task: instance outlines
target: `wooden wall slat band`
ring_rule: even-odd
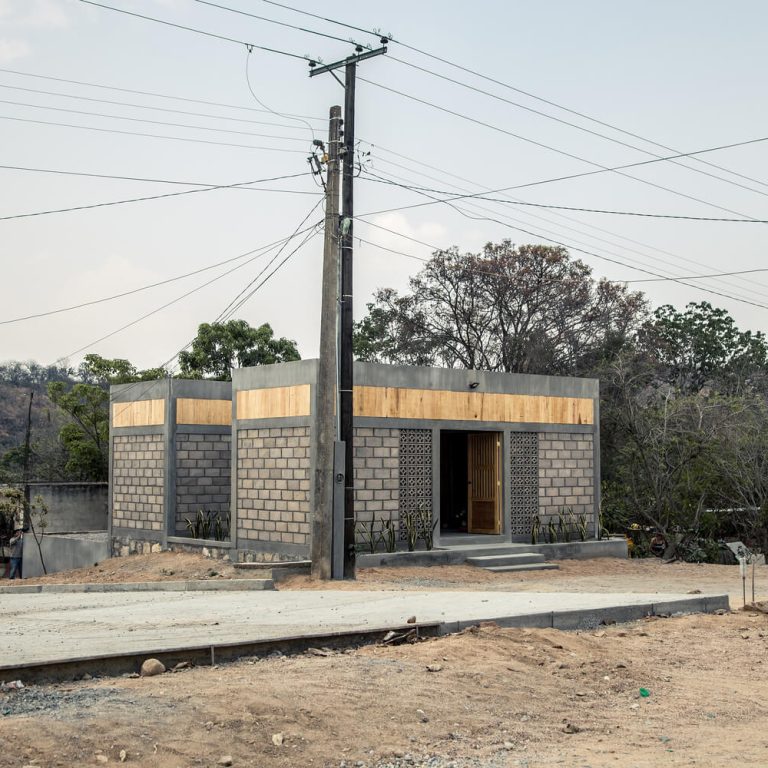
[[[112,404],[112,426],[117,428],[164,425],[165,400],[161,399],[152,400],[145,400],[115,403]]]
[[[311,415],[310,390],[310,384],[236,391],[236,414],[238,419],[259,419],[306,416]]]
[[[566,424],[590,425],[594,423],[593,401],[589,398],[429,390],[385,387],[355,386],[354,416],[408,419],[477,421],[518,423]]]
[[[213,399],[177,398],[176,424],[208,425],[231,425],[232,405],[231,400]]]

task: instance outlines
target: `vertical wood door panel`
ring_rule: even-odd
[[[501,533],[500,434],[490,433],[468,433],[468,510],[468,533],[481,533],[496,534]]]

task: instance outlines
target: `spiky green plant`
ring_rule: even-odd
[[[531,543],[534,545],[538,544],[541,533],[541,520],[537,512],[533,517],[532,521],[531,530]]]

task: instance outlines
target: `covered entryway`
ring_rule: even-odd
[[[501,433],[494,432],[442,431],[440,441],[440,530],[445,533],[498,534],[502,533],[501,516]]]

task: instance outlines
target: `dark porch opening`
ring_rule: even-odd
[[[440,435],[440,530],[444,532],[468,533],[468,459],[467,432],[458,432],[442,431]]]

